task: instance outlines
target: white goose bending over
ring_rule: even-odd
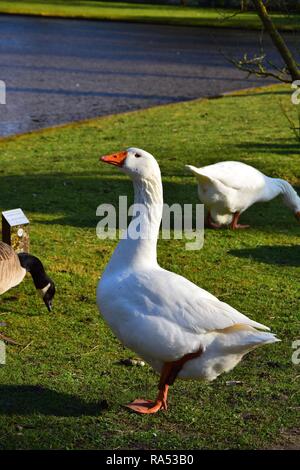
[[[178,274],[165,270],[158,265],[156,248],[163,207],[163,197],[160,170],[156,161],[151,154],[136,148],[130,148],[125,151],[101,157],[101,161],[118,166],[124,172],[131,177],[134,186],[135,204],[143,204],[144,210],[138,216],[142,234],[149,234],[144,238],[137,238],[134,229],[136,222],[135,217],[131,222],[124,237],[117,246],[99,282],[97,290],[97,303],[101,313],[115,334],[123,344],[140,355],[146,361],[160,374],[159,392],[155,402],[139,399],[126,406],[139,413],[154,413],[160,409],[167,409],[167,400],[168,388],[176,378],[196,378],[212,380],[223,372],[231,370],[247,352],[261,345],[278,341],[273,334],[260,331],[270,329],[265,326],[252,320]]]
[[[286,181],[282,179],[269,177],[253,167],[241,162],[233,161],[225,161],[200,168],[190,165],[185,165],[196,177],[198,184],[198,193],[200,201],[205,205],[208,211],[207,213],[206,226],[213,228],[219,228],[224,225],[230,225],[231,229],[248,228],[250,225],[242,225],[238,223],[239,218],[242,213],[252,205],[257,202],[266,202],[271,200],[280,194],[283,196],[284,203],[292,210],[298,220],[300,220],[300,198],[290,184]]]

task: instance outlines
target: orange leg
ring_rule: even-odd
[[[160,389],[155,402],[149,400],[141,399],[137,399],[125,406],[130,409],[137,413],[142,414],[151,414],[155,413],[161,409],[167,410],[167,397],[169,385],[165,384],[162,389]]]
[[[170,362],[165,363],[162,370],[160,378],[159,387],[159,391],[155,403],[149,400],[139,399],[133,400],[135,401],[125,406],[130,409],[140,414],[151,414],[155,413],[161,409],[167,410],[167,398],[169,386],[173,384],[178,374],[182,368],[185,363],[189,360],[199,357],[202,354],[203,350],[200,346],[200,348],[197,352],[188,354],[184,356],[180,359],[176,361]]]
[[[238,221],[240,216],[240,212],[235,212],[233,218],[232,223],[231,221],[230,227],[232,230],[239,229],[245,229],[250,227],[251,226],[247,225],[238,224]]]
[[[221,225],[214,222],[213,221],[211,217],[210,210],[209,212],[208,210],[207,215],[205,222],[205,228],[218,229],[220,229],[222,227]]]

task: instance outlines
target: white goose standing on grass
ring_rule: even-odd
[[[300,198],[291,185],[286,181],[282,179],[269,177],[253,167],[241,162],[233,161],[220,162],[200,168],[190,165],[185,165],[196,177],[198,185],[198,193],[200,201],[206,206],[207,210],[206,226],[210,228],[220,228],[225,225],[230,225],[231,229],[248,228],[250,225],[243,225],[238,223],[240,215],[252,205],[257,202],[266,202],[271,200],[280,194],[283,196],[284,203],[291,209],[297,219],[300,220]]]
[[[248,352],[261,345],[280,341],[272,334],[261,331],[269,328],[252,320],[178,274],[165,270],[158,265],[156,248],[163,207],[163,196],[160,170],[158,164],[152,155],[142,149],[130,148],[128,150],[101,157],[101,161],[117,166],[132,179],[134,187],[135,204],[142,204],[145,209],[139,215],[141,233],[149,233],[147,238],[138,238],[134,235],[135,217],[131,222],[127,230],[127,236],[120,241],[111,258],[99,282],[97,290],[97,302],[100,312],[115,334],[124,345],[137,353],[160,374],[159,391],[155,402],[139,398],[126,406],[138,413],[154,413],[161,409],[167,409],[167,397],[169,385],[173,384],[177,376],[181,378],[199,378],[211,381],[223,372],[231,370],[242,358]]]

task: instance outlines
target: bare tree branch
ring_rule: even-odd
[[[273,71],[266,68],[264,62],[266,59],[266,55],[264,54],[260,56],[255,56],[251,58],[248,58],[246,53],[242,59],[238,59],[231,57],[226,56],[227,60],[231,63],[237,68],[251,75],[259,76],[264,78],[269,77],[273,78],[284,83],[290,83],[291,81],[290,77],[287,71],[286,67],[278,68],[280,67],[272,65],[277,71],[277,74]]]
[[[265,30],[267,31],[270,36],[273,43],[277,49],[286,65],[290,78],[287,82],[289,82],[300,79],[300,71],[299,66],[293,56],[282,36],[276,28],[268,12],[263,0],[251,0],[263,25]],[[276,78],[282,81],[280,73],[278,76],[276,73],[274,78]]]
[[[234,12],[230,14],[224,13],[224,11],[217,9],[216,10],[220,17],[220,22],[226,22],[228,20],[233,18],[237,16],[242,12],[239,11],[234,11]]]

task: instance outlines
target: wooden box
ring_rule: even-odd
[[[6,243],[11,246],[18,253],[25,252],[29,252],[29,221],[23,212],[21,208],[11,210],[2,212],[2,241]]]

